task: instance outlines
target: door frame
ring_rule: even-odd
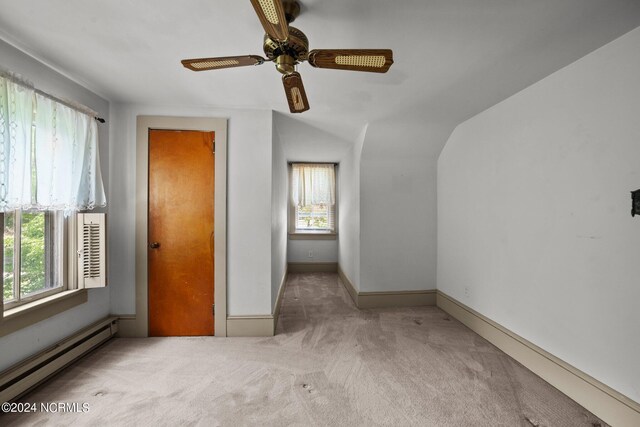
[[[135,234],[136,246],[136,283],[135,287],[136,301],[136,318],[121,319],[121,327],[125,336],[148,337],[148,258],[147,254],[148,238],[148,187],[149,129],[169,130],[215,131],[215,194],[214,201],[215,223],[214,264],[215,336],[227,337],[227,277],[226,267],[227,237],[226,229],[227,215],[227,119],[202,117],[146,116],[137,116],[136,159],[136,230]]]

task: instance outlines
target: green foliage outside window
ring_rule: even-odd
[[[298,220],[297,229],[328,229],[328,211],[326,205],[309,205],[305,206],[298,206],[297,211],[297,218]]]
[[[46,287],[45,273],[46,269],[45,246],[45,213],[23,213],[22,218],[21,265],[21,293],[24,295],[42,290]]]
[[[15,217],[12,213],[4,213],[4,233],[3,280],[3,293],[4,301],[6,301],[14,298],[13,291],[13,268],[14,246],[14,239]]]
[[[45,213],[30,213],[22,212],[21,256],[20,283],[22,297],[23,296],[46,289],[45,223]],[[15,215],[10,213],[5,213],[4,236],[4,281],[3,292],[5,301],[15,298],[13,291],[14,275],[13,266],[15,234]]]

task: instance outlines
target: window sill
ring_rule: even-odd
[[[292,240],[337,240],[337,233],[325,232],[295,232],[293,233],[289,233],[289,239]]]
[[[79,289],[65,291],[4,311],[4,317],[0,317],[0,337],[7,335],[34,324],[88,301],[87,293],[87,289]]]

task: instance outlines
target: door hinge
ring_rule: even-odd
[[[215,304],[213,304],[212,307],[212,314],[215,315]]]
[[[215,155],[215,137],[212,141],[212,151]]]

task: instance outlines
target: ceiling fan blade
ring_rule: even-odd
[[[314,50],[309,51],[308,60],[311,65],[318,68],[324,68],[367,72],[386,73],[393,63],[393,54],[392,50],[386,49],[344,49],[340,50],[326,49]]]
[[[301,113],[310,109],[306,94],[300,74],[296,72],[282,76],[283,83],[285,90],[291,113]]]
[[[214,58],[206,58],[186,59],[181,61],[184,67],[194,71],[202,71],[246,66],[253,65],[259,65],[264,63],[265,59],[259,56],[253,55],[249,55],[245,56],[218,57]]]
[[[282,2],[282,0],[250,0],[263,26],[266,33],[273,39],[277,41],[283,42],[287,40],[289,35],[288,26]]]

